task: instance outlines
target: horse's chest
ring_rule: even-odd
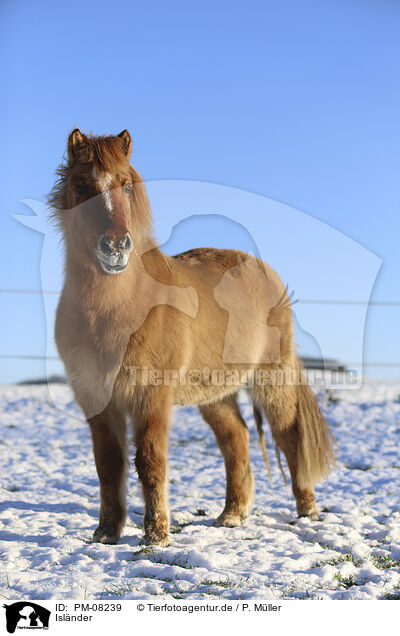
[[[88,418],[98,414],[103,411],[111,399],[116,381],[123,362],[124,352],[122,347],[116,348],[112,351],[102,351],[100,347],[96,348],[86,342],[80,344],[64,353],[63,358],[69,380],[77,401]]]

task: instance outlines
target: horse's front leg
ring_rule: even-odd
[[[135,432],[136,452],[135,465],[142,485],[145,505],[144,528],[145,532],[144,543],[165,546],[169,545],[169,516],[167,506],[167,468],[168,434],[171,407],[168,397],[155,394],[147,408],[138,409],[139,411],[135,418]]]
[[[94,541],[109,544],[116,543],[120,537],[126,517],[126,491],[127,457],[126,422],[124,415],[115,408],[109,405],[102,413],[88,420],[91,430],[96,467],[100,484],[100,502],[99,525],[93,536]]]

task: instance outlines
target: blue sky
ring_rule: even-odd
[[[400,39],[400,5],[393,0],[357,0],[254,2],[158,2],[98,1],[59,3],[3,0],[0,10],[3,99],[0,104],[2,142],[0,154],[2,238],[0,288],[39,289],[42,236],[14,220],[12,214],[30,214],[21,199],[42,200],[53,184],[55,168],[63,156],[68,132],[75,126],[99,134],[130,129],[134,146],[133,162],[146,180],[187,180],[211,182],[259,194],[304,212],[342,232],[383,259],[373,292],[373,300],[399,300],[400,261],[398,254],[400,187]],[[1,329],[4,336],[0,353],[43,355],[46,350],[46,325],[43,301],[40,296],[1,294]],[[368,362],[400,362],[400,340],[397,336],[400,307],[370,307],[366,321],[364,359]],[[313,305],[314,321],[320,316],[331,339],[331,352],[352,353],[345,321]],[[2,360],[1,382],[43,375],[44,363],[27,360]],[[193,246],[206,239],[217,244],[228,239],[218,228],[202,235],[193,223],[184,236]],[[54,286],[61,288],[61,251],[54,250]],[[370,368],[369,375],[397,375],[399,370]],[[343,297],[360,298],[358,291],[343,284]],[[268,238],[268,224],[260,217],[259,233]],[[327,278],[320,286],[328,297],[331,280]],[[299,233],[299,245],[306,238]]]

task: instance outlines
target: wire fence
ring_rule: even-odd
[[[400,306],[400,301],[382,301],[360,300],[351,300],[329,299],[299,299],[296,303],[303,304],[318,304],[322,305],[326,304],[343,305],[355,305],[384,306]],[[21,289],[0,289],[0,293],[19,294],[45,294],[56,295],[62,293],[58,290],[43,290]]]
[[[400,301],[382,301],[360,300],[332,299],[299,299],[296,304],[329,305],[367,306],[390,307],[400,307]],[[345,367],[357,366],[383,368],[400,368],[400,363],[392,362],[368,362],[344,362]],[[6,354],[0,354],[0,359],[20,359],[61,361],[61,359],[56,356],[30,355],[16,354]],[[13,294],[39,294],[58,295],[61,291],[55,290],[14,289],[0,289],[0,293]]]

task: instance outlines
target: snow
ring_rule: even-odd
[[[176,408],[171,430],[169,476],[172,544],[167,548],[141,546],[143,513],[142,493],[133,468],[133,448],[130,444],[129,519],[119,544],[111,547],[90,542],[97,523],[99,496],[89,431],[66,386],[53,385],[51,390],[65,410],[56,409],[46,386],[10,386],[0,388],[1,439],[0,526],[0,597],[4,599],[156,599],[295,599],[375,599],[400,597],[400,381],[369,381],[359,390],[320,392],[319,398],[340,450],[337,465],[327,480],[315,489],[321,512],[319,521],[297,518],[290,487],[283,484],[268,428],[265,424],[273,481],[271,486],[258,444],[251,407],[243,395],[241,406],[250,430],[252,464],[256,482],[255,504],[249,517],[241,528],[218,528],[213,525],[224,504],[225,478],[223,462],[212,433],[194,408]]]

